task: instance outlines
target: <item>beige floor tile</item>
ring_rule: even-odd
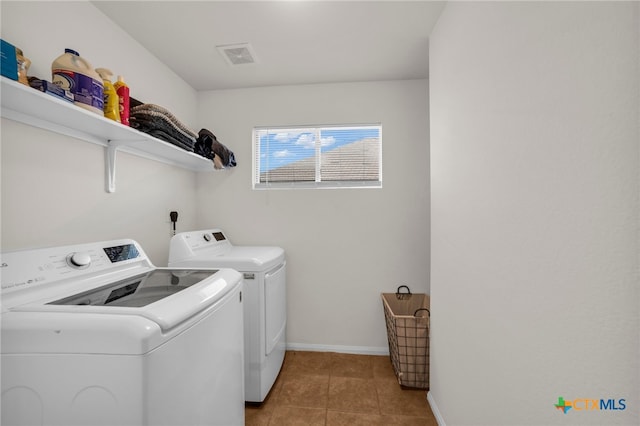
[[[269,426],[324,426],[326,422],[326,409],[322,408],[314,408],[292,407],[281,406],[276,408],[270,420]]]
[[[328,408],[335,411],[354,412],[380,414],[374,379],[365,379],[346,377],[339,377],[331,376],[329,384],[329,389]]]
[[[375,382],[381,414],[392,415],[399,415],[423,417],[428,417],[433,416],[426,398],[426,391],[418,389],[409,389],[401,387],[394,378],[376,378]]]
[[[288,376],[284,378],[279,394],[277,395],[276,402],[278,406],[291,406],[315,408],[326,408],[327,404],[329,380],[329,376],[309,375],[297,375],[293,376]]]
[[[272,410],[265,410],[258,406],[245,405],[245,426],[268,426],[271,417]]]
[[[340,353],[333,353],[331,356],[331,376],[335,376],[361,378],[366,379],[373,378],[373,370],[372,357],[365,355],[344,354]]]
[[[403,388],[399,385],[392,368],[390,358],[386,356],[353,355],[321,352],[288,351],[281,372],[263,404],[247,404],[245,410],[246,425],[251,426],[325,425],[332,426],[348,425],[353,426],[438,426],[426,399],[426,391]]]
[[[283,368],[284,376],[304,374],[305,375],[330,375],[331,353],[325,352],[295,351],[287,352],[286,363],[286,368]]]
[[[434,417],[419,417],[396,415],[391,416],[387,415],[383,415],[381,424],[387,426],[438,426],[437,422]]]
[[[383,417],[376,414],[356,413],[352,413],[328,410],[327,413],[326,426],[387,426],[383,421]]]
[[[372,356],[373,374],[375,378],[396,378],[395,374],[391,360],[390,356]]]
[[[358,413],[352,413],[328,410],[326,426],[438,426],[435,418],[394,415],[395,416]]]

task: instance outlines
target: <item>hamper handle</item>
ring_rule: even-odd
[[[420,308],[416,310],[413,315],[415,317],[419,311],[425,311],[429,314],[427,315],[430,316],[430,312],[429,309],[425,308]]]
[[[406,288],[407,292],[408,293],[403,293],[406,294],[410,295],[412,294],[408,286],[404,285],[402,285],[397,288],[396,295],[402,294],[399,289]]]

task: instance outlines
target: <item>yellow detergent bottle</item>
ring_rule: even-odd
[[[104,99],[104,116],[120,123],[121,119],[119,111],[119,98],[111,81],[111,78],[113,74],[109,69],[103,68],[97,68],[96,71],[99,74],[103,81],[104,89],[103,93]]]

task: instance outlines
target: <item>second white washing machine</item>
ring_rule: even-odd
[[[171,238],[168,267],[209,268],[232,268],[243,274],[245,283],[243,292],[244,322],[245,402],[263,402],[276,379],[283,363],[286,349],[286,262],[284,250],[280,247],[264,246],[234,246],[219,228],[179,233]]]

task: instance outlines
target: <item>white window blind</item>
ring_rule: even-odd
[[[382,130],[380,125],[363,125],[358,126],[289,127],[285,128],[255,128],[253,132],[254,159],[253,178],[254,189],[277,188],[308,188],[381,187],[382,179],[381,149],[382,145]]]

